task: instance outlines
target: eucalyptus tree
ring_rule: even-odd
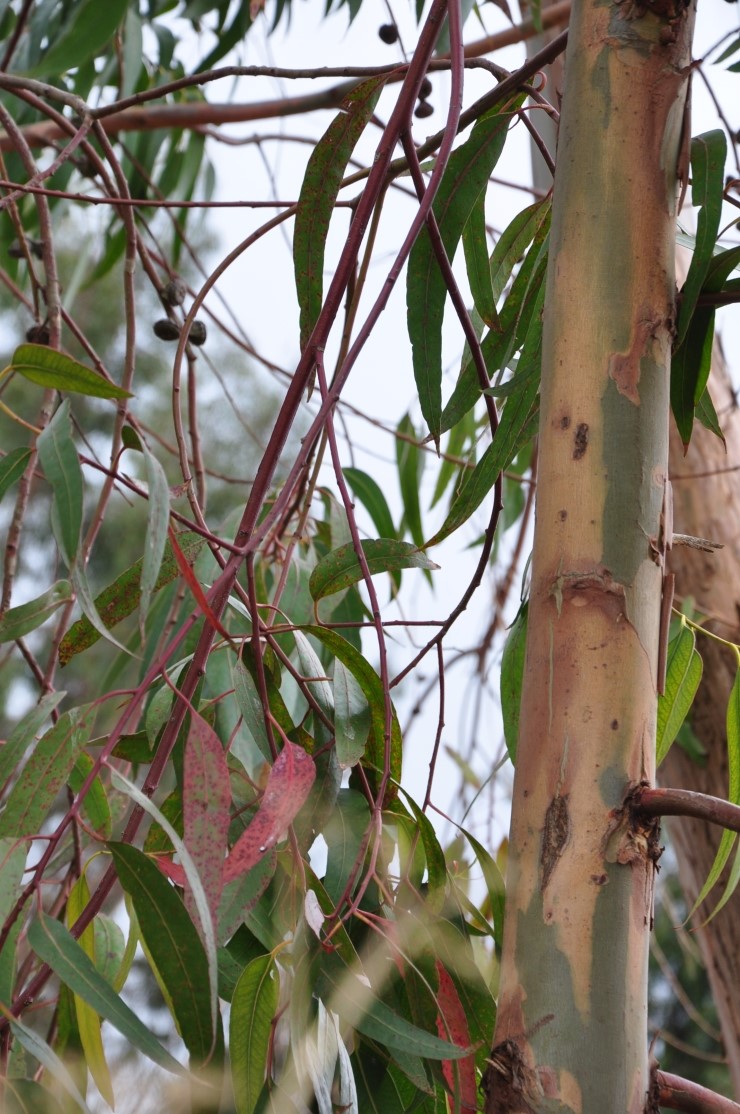
[[[170,1075],[152,1109],[181,1100],[209,1109],[475,1110],[506,1111],[641,1110],[710,1100],[648,1062],[647,957],[661,813],[688,811],[727,827],[706,890],[729,859],[740,802],[737,692],[729,697],[727,802],[653,788],[655,767],[678,734],[701,672],[694,614],[671,625],[669,551],[674,540],[667,458],[669,409],[686,444],[696,419],[721,434],[706,384],[715,306],[735,300],[740,249],[719,242],[727,139],[719,129],[691,140],[687,95],[694,13],[690,5],[576,2],[569,27],[511,73],[485,56],[568,16],[563,3],[518,25],[464,43],[461,4],[436,0],[379,28],[391,64],[309,68],[241,65],[241,50],[268,26],[289,37],[289,4],[50,1],[6,4],[1,27],[2,281],[20,310],[2,381],[2,420],[14,433],[0,465],[7,537],[0,632],[14,678],[2,751],[0,995],[4,1100],[11,1110],[120,1102],[119,1041]],[[474,599],[487,622],[474,648],[481,688],[516,590],[534,505],[537,518],[530,587],[504,648],[500,688],[506,751],[516,767],[507,888],[500,849],[470,831],[460,808],[448,845],[433,824],[455,624]],[[359,462],[348,387],[378,359],[371,346],[405,289],[411,410],[396,417],[354,416],[393,441],[399,500]],[[538,75],[570,39],[554,194],[539,194],[501,229],[490,229],[495,174],[512,132],[558,112],[542,98]],[[424,664],[438,708],[422,794],[409,790],[408,736],[396,706]],[[449,546],[481,519],[474,568],[442,620],[408,612],[419,585],[449,577]],[[286,333],[287,297],[265,328],[248,323],[288,229],[296,304],[292,365],[275,354]],[[287,198],[277,163],[268,165],[268,196],[255,197],[221,152],[279,142],[306,155]],[[79,307],[105,274],[118,283],[122,339],[102,349]],[[172,1024],[165,1039],[123,997],[139,944]],[[693,259],[678,301],[673,268],[678,192],[690,182],[699,217]],[[232,206],[233,239],[216,259],[202,255],[197,213],[217,203]],[[263,131],[244,141],[230,125],[330,111],[313,136]],[[499,572],[494,606],[480,604],[504,523],[517,536]],[[274,420],[252,413],[257,366],[280,387]],[[316,90],[257,100],[249,91],[264,79],[320,83]],[[71,219],[92,233],[71,261],[57,250]],[[436,82],[447,90],[444,127],[423,138]],[[159,345],[160,377],[147,381],[141,331]],[[461,358],[453,386],[443,373],[450,346],[449,309]],[[241,267],[243,304],[226,301],[222,276]],[[124,1084],[139,1107],[152,1083],[143,1075]],[[366,21],[369,6],[349,3],[331,17]],[[237,232],[236,210],[274,208]],[[475,785],[477,757],[456,753],[457,767]],[[477,68],[489,83],[476,100],[466,91]],[[245,435],[261,446],[256,465],[241,450]],[[37,553],[38,517],[51,526]]]

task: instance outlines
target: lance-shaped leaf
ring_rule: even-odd
[[[51,1077],[57,1081],[84,1114],[91,1114],[73,1079],[63,1062],[44,1039],[31,1028],[13,1016],[5,1005],[0,1001],[0,1012],[8,1022],[13,1035],[24,1049],[48,1071]]]
[[[83,997],[74,992],[74,1004],[79,1035],[87,1066],[100,1092],[111,1107],[115,1110],[115,1102],[111,1078],[105,1054],[101,1032],[101,1014]],[[72,888],[67,902],[66,917],[68,927],[75,924],[90,899],[89,889],[84,872]],[[83,931],[78,938],[78,945],[95,967],[95,932],[93,920]]]
[[[348,544],[334,550],[319,561],[311,574],[309,585],[312,597],[317,601],[362,580],[363,572],[353,544]],[[391,539],[373,539],[360,542],[371,575],[407,568],[438,569],[438,565],[431,561],[415,544]]]
[[[423,548],[424,534],[421,517],[420,492],[425,461],[425,454],[420,451],[419,438],[409,415],[405,414],[398,424],[396,442],[396,455],[398,474],[403,504],[403,519],[398,532],[402,533],[405,526],[418,548]]]
[[[349,485],[354,495],[366,508],[380,537],[388,538],[395,537],[396,533],[391,513],[385,496],[381,488],[375,480],[365,472],[356,468],[348,467],[343,470],[343,474]]]
[[[152,596],[156,590],[166,546],[169,522],[170,500],[169,488],[164,470],[147,446],[142,442],[148,489],[148,513],[140,582],[140,627],[143,640],[145,622]]]
[[[154,863],[135,847],[121,843],[108,843],[121,885],[131,897],[139,924],[140,933],[152,961],[181,1036],[192,1057],[201,1063],[209,1056],[213,1043],[213,1031],[209,963],[198,932],[180,898]]]
[[[327,893],[334,903],[338,901],[346,886],[362,846],[366,839],[370,817],[369,806],[364,796],[353,789],[343,789],[338,793],[336,804],[322,832],[327,845],[327,862],[323,885]],[[356,875],[355,882],[360,879]]]
[[[94,602],[97,612],[105,626],[110,629],[136,610],[141,600],[141,583],[143,564],[143,557],[124,572],[95,598]],[[71,626],[60,645],[59,660],[62,665],[68,664],[72,657],[93,645],[101,636],[87,617],[83,617]],[[169,540],[166,545],[158,576],[152,591],[158,591],[178,577],[180,570]],[[205,544],[204,538],[192,531],[177,535],[181,551],[189,562],[193,562]]]
[[[691,144],[692,204],[699,207],[695,247],[685,284],[682,289],[676,342],[679,346],[686,335],[690,321],[711,262],[718,234],[723,201],[724,175],[727,147],[724,130],[717,129],[693,138]]]
[[[71,771],[91,732],[95,712],[84,706],[72,709],[62,715],[57,722],[41,739],[14,785],[0,818],[0,837],[9,836],[35,835],[53,806],[58,793],[68,780]]]
[[[301,629],[323,644],[341,661],[357,680],[370,708],[372,730],[365,755],[365,763],[373,772],[370,784],[375,784],[379,773],[384,770],[386,714],[385,696],[379,676],[372,667],[349,642],[336,632],[325,627],[305,626]],[[393,782],[400,782],[402,759],[402,734],[395,709],[391,703],[390,745],[390,771]],[[397,795],[395,786],[390,784],[386,792],[386,803]]]
[[[203,885],[216,930],[216,919],[223,883],[223,867],[230,820],[229,809],[231,799],[229,773],[222,743],[215,732],[197,712],[192,712],[183,765],[183,801],[184,839]],[[191,915],[195,913],[191,888],[186,883],[185,900]]]
[[[457,1060],[469,1055],[469,1047],[460,1047],[429,1033],[408,1021],[379,999],[376,992],[334,956],[334,961],[326,963],[319,979],[318,991],[329,1008],[364,1035],[392,1050],[434,1060]]]
[[[89,957],[67,929],[59,922],[40,912],[29,928],[28,940],[35,953],[52,968],[66,986],[86,1001],[94,1010],[113,1024],[127,1041],[155,1062],[172,1072],[181,1073],[183,1069],[96,969]]]
[[[232,1082],[235,1106],[238,1114],[253,1114],[264,1083],[273,1021],[277,1012],[279,996],[279,977],[274,957],[269,954],[254,959],[246,966],[237,983],[232,997],[230,1019],[230,1053]]]
[[[440,1038],[450,1040],[455,1044],[462,1047],[469,1047],[471,1043],[466,1013],[457,991],[455,984],[443,964],[437,960],[435,966],[438,979],[437,1001],[439,1008],[437,1027]],[[455,1107],[463,1114],[473,1114],[478,1110],[475,1056],[471,1055],[457,1062],[445,1059],[442,1064],[442,1071],[451,1094],[455,1100]]]
[[[499,475],[522,447],[522,432],[530,428],[532,411],[539,391],[541,362],[542,326],[539,309],[544,291],[541,289],[515,376],[492,441],[471,473],[465,476],[441,528],[427,544],[437,544],[457,529],[477,509],[493,487]]]
[[[350,671],[338,659],[334,661],[333,680],[335,744],[337,756],[341,769],[352,768],[362,757],[366,748],[371,722],[369,705],[359,683]]]
[[[500,690],[502,716],[505,742],[510,759],[514,765],[516,760],[522,688],[525,663],[527,616],[528,603],[523,603],[509,630],[502,654]]]
[[[75,563],[79,546],[83,509],[83,477],[77,452],[72,439],[69,401],[65,400],[57,410],[49,424],[39,436],[37,442],[39,458],[47,480],[53,492],[52,527],[59,548],[67,567],[71,569]]]
[[[6,492],[22,475],[31,456],[31,450],[23,447],[12,450],[0,460],[0,501],[4,496]]]
[[[475,307],[481,319],[488,327],[497,329],[499,325],[493,288],[487,241],[485,218],[485,204],[486,192],[485,188],[475,201],[463,229],[462,236],[468,278]]]
[[[532,243],[512,284],[500,314],[500,328],[487,333],[480,345],[489,378],[492,379],[509,364],[515,352],[525,343],[535,312],[539,312],[547,265],[550,207],[546,206],[537,210],[525,224],[526,237],[533,233]],[[444,408],[441,420],[442,432],[454,427],[475,404],[480,397],[481,388],[477,369],[467,348],[459,377],[452,394]],[[505,257],[496,264],[499,274],[505,273],[510,261]]]
[[[73,392],[87,396],[111,399],[119,399],[132,397],[130,393],[112,383],[97,372],[60,352],[47,346],[28,343],[16,348],[10,366],[14,372],[39,385],[60,391]]]
[[[424,228],[410,253],[407,276],[407,307],[408,329],[412,347],[414,373],[422,414],[437,445],[441,432],[442,327],[447,290],[429,235]],[[497,107],[477,122],[468,140],[452,154],[435,198],[433,208],[447,257],[452,260],[473,206],[484,188],[504,147],[513,102],[508,102]],[[523,96],[513,103],[520,105]]]
[[[63,73],[69,69],[79,67],[100,52],[105,45],[111,41],[126,13],[126,0],[108,0],[102,4],[97,0],[84,0],[73,11],[60,36],[43,55],[41,61],[30,71],[30,75],[37,77]]]
[[[16,726],[0,750],[0,790],[4,787],[8,779],[14,772],[20,759],[29,749],[36,735],[56,707],[67,694],[63,691],[46,694],[35,707],[31,708]]]
[[[287,741],[270,771],[264,793],[257,812],[232,849],[224,865],[224,881],[227,882],[242,875],[255,866],[278,841],[296,816],[307,798],[316,776],[315,766],[310,756],[298,745]]]
[[[740,805],[740,669],[738,669],[728,703],[726,718],[729,781],[727,799],[731,804]],[[695,902],[691,911],[692,915],[709,894],[718,880],[727,862],[738,833],[728,830],[724,830],[714,862],[704,885]],[[736,887],[738,879],[738,863],[733,866],[726,891],[726,895],[714,909],[709,921],[715,916],[729,895],[728,891],[731,884]]]
[[[356,144],[371,117],[386,78],[373,78],[351,91],[342,102],[340,111],[314,149],[308,163],[300,193],[295,223],[293,246],[295,276],[300,313],[300,349],[304,349],[319,316],[323,298],[323,275],[325,247],[331,218],[344,172]]]
[[[658,698],[656,741],[656,765],[659,766],[668,752],[692,704],[701,679],[703,667],[702,659],[695,647],[696,641],[694,631],[682,623],[679,632],[669,645],[666,669],[665,691]]]
[[[72,598],[72,586],[68,580],[59,580],[44,593],[35,599],[6,611],[0,620],[0,642],[14,641],[40,626],[61,606]]]

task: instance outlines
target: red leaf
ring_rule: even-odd
[[[179,544],[175,531],[169,526],[168,535],[173,553],[179,569],[201,610],[208,621],[221,635],[230,640],[230,636],[217,617],[210,606],[203,590],[193,571],[192,566],[188,561]]]
[[[437,1002],[440,1011],[437,1018],[437,1027],[440,1038],[448,1040],[462,1048],[469,1047],[471,1043],[466,1015],[453,981],[444,966],[437,959],[436,966],[439,983]],[[456,1061],[443,1061],[442,1068],[445,1079],[451,1092],[458,1095],[461,1114],[473,1114],[478,1109],[475,1067],[475,1058],[472,1052],[470,1056]]]
[[[267,850],[274,846],[296,816],[306,799],[315,779],[315,767],[312,759],[300,746],[287,741],[271,769],[260,806],[256,814],[235,845],[224,864],[223,879],[225,883],[245,873],[260,861]]]
[[[229,774],[223,747],[216,733],[200,715],[192,711],[190,728],[185,748],[183,778],[183,802],[184,842],[193,860],[204,888],[215,926],[217,912],[223,885],[224,856],[228,842],[230,794]],[[185,889],[185,902],[195,924],[199,923],[191,891],[186,880]]]

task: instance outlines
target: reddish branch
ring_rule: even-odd
[[[656,1070],[654,1076],[652,1098],[656,1110],[659,1106],[692,1114],[740,1114],[740,1105],[730,1099],[720,1095],[698,1084],[667,1072]]]
[[[683,789],[642,787],[638,789],[634,797],[634,806],[644,815],[654,817],[671,815],[676,816],[689,816],[706,821],[736,832],[740,832],[740,807],[725,800],[697,792]]]

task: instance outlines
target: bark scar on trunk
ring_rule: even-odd
[[[563,796],[558,795],[553,798],[548,807],[545,817],[540,858],[540,863],[542,872],[541,889],[543,892],[548,884],[559,859],[567,843],[570,831],[570,826],[567,795]]]
[[[647,817],[639,809],[639,794],[641,789],[648,787],[649,782],[643,781],[629,787],[621,807],[612,811],[610,823],[606,836],[607,849],[606,857],[611,861],[627,866],[642,861],[657,868],[663,849],[660,843],[660,825],[657,817]]]
[[[519,1045],[513,1039],[506,1039],[492,1048],[480,1085],[485,1097],[485,1114],[536,1114],[536,1108],[531,1105],[529,1099],[536,1103],[542,1096],[536,1072],[527,1065]]]

